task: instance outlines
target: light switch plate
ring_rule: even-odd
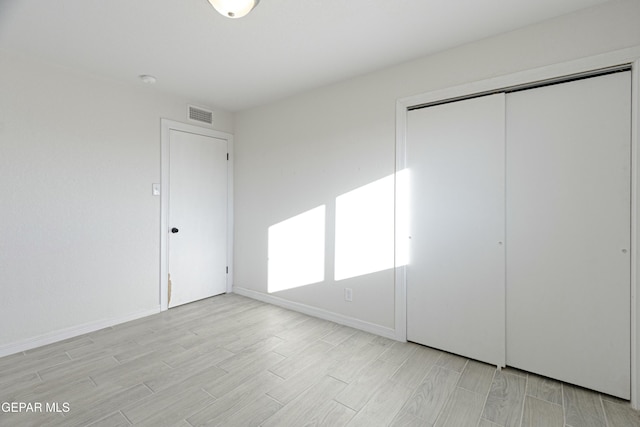
[[[160,196],[160,184],[158,183],[153,183],[152,186],[152,195],[155,196]]]

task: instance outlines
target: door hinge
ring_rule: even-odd
[[[229,272],[229,268],[227,265],[226,270],[226,274],[230,273]]]
[[[227,153],[227,162],[229,159],[229,153]]]

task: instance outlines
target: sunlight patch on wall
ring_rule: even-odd
[[[335,261],[334,280],[342,280],[392,268],[394,267],[394,176],[391,175],[344,194],[336,198]]]
[[[396,227],[395,231],[396,237],[396,242],[395,265],[398,267],[408,265],[410,260],[410,194],[409,187],[410,183],[409,174],[409,169],[404,169],[396,173]]]
[[[326,207],[323,205],[271,226],[268,230],[268,292],[271,293],[324,281],[325,259],[325,225]]]

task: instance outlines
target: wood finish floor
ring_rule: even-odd
[[[283,427],[314,426],[471,426],[475,427],[518,426],[625,427],[640,426],[640,415],[624,401],[513,369],[497,371],[495,367],[411,343],[401,343],[232,294],[211,298],[128,323],[0,359],[0,402],[43,403],[58,403],[61,413],[0,413],[0,426],[202,426],[206,425]]]

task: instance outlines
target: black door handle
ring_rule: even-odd
[[[179,232],[179,229],[174,227],[175,228],[173,228],[170,230],[172,234],[173,232],[174,234]]]

